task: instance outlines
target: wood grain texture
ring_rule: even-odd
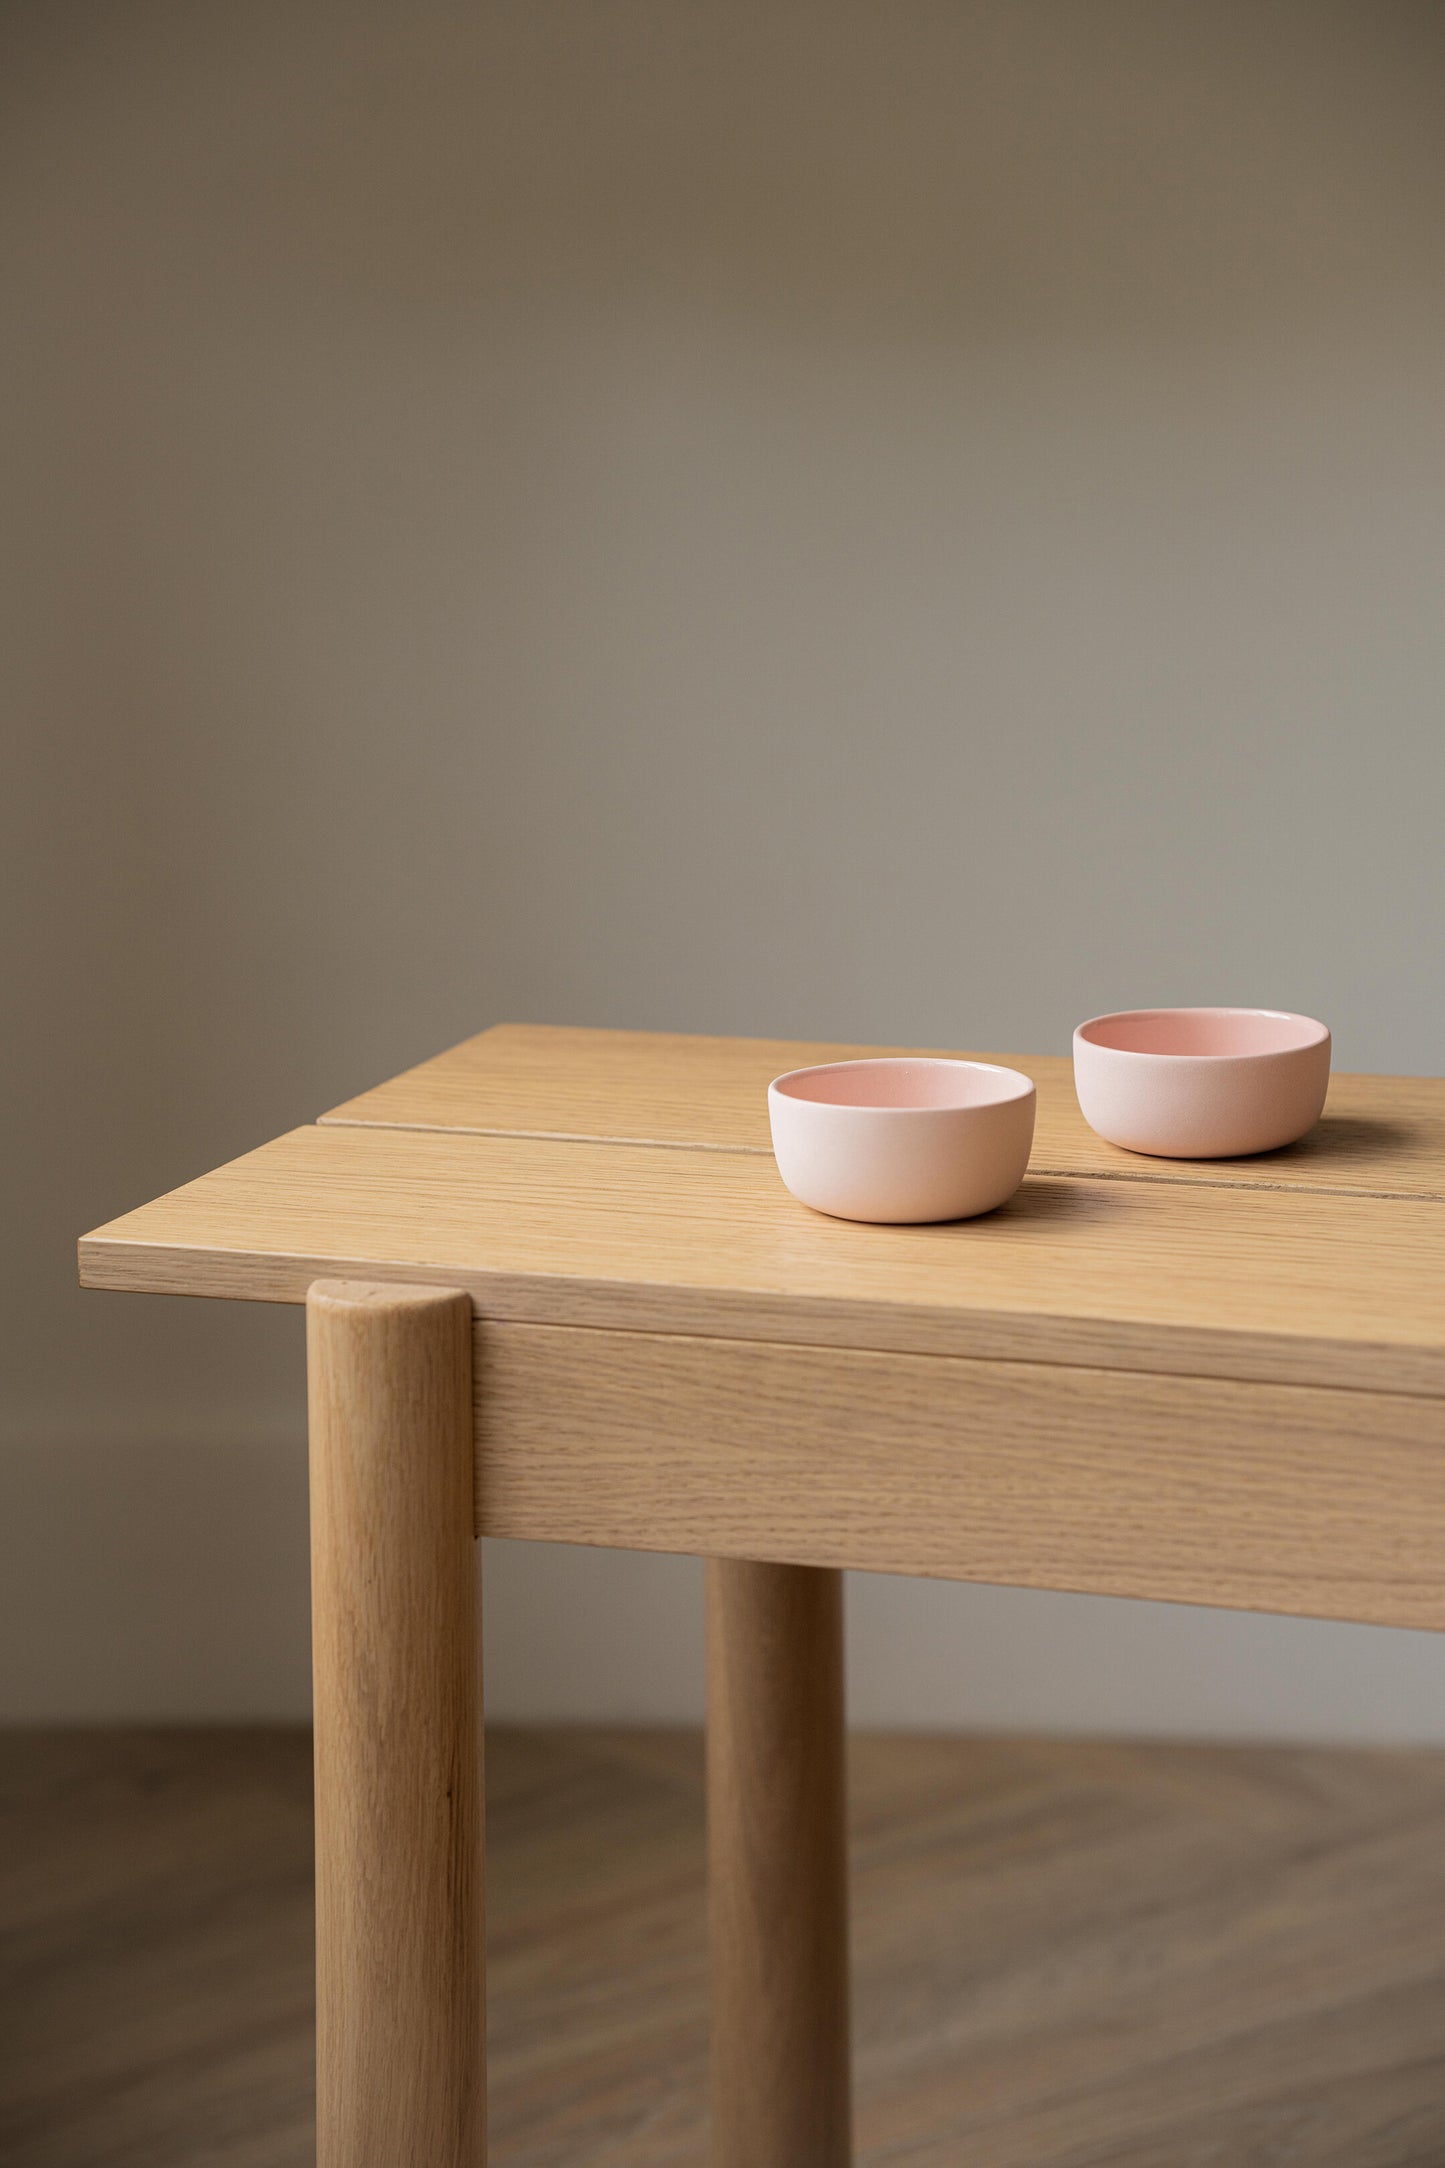
[[[1445,1407],[1432,1399],[1018,1364],[490,1323],[478,1325],[478,1520],[485,1534],[868,1569],[1442,1629],[1445,1625]]]
[[[954,1051],[501,1024],[330,1111],[323,1121],[675,1145],[770,1153],[765,1087],[772,1077],[791,1067],[880,1054]],[[1324,1119],[1309,1137],[1289,1149],[1242,1160],[1187,1163],[1145,1158],[1110,1145],[1089,1129],[1077,1107],[1069,1058],[991,1052],[972,1056],[1019,1068],[1033,1078],[1039,1091],[1033,1172],[1190,1185],[1318,1190],[1445,1199],[1445,1080],[1340,1074],[1332,1079]]]
[[[486,2149],[482,1749],[475,1539],[472,1535],[471,1302],[460,1292],[318,1282],[307,1300],[315,1723],[318,2168],[484,2168]]]
[[[1445,2157],[1445,1845],[1445,1754],[854,1734],[849,1743],[858,2168],[1436,2168]],[[307,1734],[241,1731],[0,1733],[0,2158],[24,2168],[314,2168],[311,2059],[311,1755]],[[707,1985],[703,1753],[697,1734],[551,1729],[488,1733],[492,2112],[496,2168],[707,2168]]]
[[[770,1161],[757,1155],[320,1125],[297,1131],[99,1230],[80,1245],[86,1285],[299,1301],[313,1278],[333,1273],[464,1287],[484,1314],[499,1318],[1445,1394],[1445,1209],[1432,1202],[1130,1182],[1030,1179],[1001,1211],[952,1226],[879,1228],[826,1219],[791,1200]]]
[[[712,2168],[848,2168],[851,2161],[847,1858],[844,1729],[842,1579],[835,1571],[716,1558],[707,1567],[707,1752],[712,2038]]]

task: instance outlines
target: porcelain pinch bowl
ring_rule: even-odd
[[[789,1071],[769,1084],[768,1100],[774,1152],[783,1183],[799,1201],[833,1217],[877,1223],[919,1224],[967,1218],[995,1209],[1012,1196],[1025,1174],[1033,1136],[1036,1100],[1034,1082],[1019,1071],[986,1062],[927,1057],[879,1057]]]
[[[1097,1017],[1077,1027],[1073,1041],[1074,1077],[1079,1106],[1088,1124],[1104,1139],[1137,1153],[1170,1158],[1235,1158],[1280,1148],[1298,1140],[1312,1128],[1322,1112],[1330,1073],[1331,1034],[1321,1022],[1290,1012],[1249,1008],[1205,1007],[1133,1010]]]

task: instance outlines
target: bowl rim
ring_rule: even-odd
[[[899,1055],[867,1057],[803,1066],[784,1072],[770,1081],[768,1089],[769,1100],[775,1093],[793,1105],[811,1106],[839,1112],[913,1117],[981,1113],[998,1106],[1014,1104],[1036,1094],[1036,1083],[1026,1073],[1003,1064],[960,1057]],[[916,1106],[809,1098],[786,1089],[799,1079],[850,1071],[925,1067],[950,1070],[966,1070],[1008,1080],[1011,1087],[994,1096],[971,1104]]]
[[[1331,1044],[1331,1029],[1318,1020],[1298,1012],[1255,1006],[1212,1004],[1180,1006],[1157,1005],[1103,1013],[1076,1025],[1073,1036],[1075,1059],[1081,1043],[1097,1052],[1126,1061],[1146,1063],[1205,1063],[1218,1066],[1258,1064],[1305,1054]],[[1306,1028],[1306,1035],[1291,1045],[1239,1053],[1170,1052],[1115,1046],[1089,1036],[1095,1027],[1138,1019],[1188,1017],[1264,1017]]]

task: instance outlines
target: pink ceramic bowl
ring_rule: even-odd
[[[782,1179],[795,1198],[822,1212],[848,1219],[886,1223],[922,1223],[970,1217],[1000,1206],[1016,1191],[1026,1169],[1033,1135],[1036,1094],[1033,1082],[1018,1071],[987,1063],[937,1058],[894,1057],[852,1061],[797,1070],[773,1080],[768,1093],[774,1151]]]
[[[1181,1158],[1237,1157],[1274,1149],[1296,1141],[1314,1125],[1322,1111],[1330,1072],[1331,1036],[1324,1024],[1289,1012],[1238,1008],[1180,1008],[1122,1012],[1093,1019],[1076,1028],[1073,1045],[1076,1093],[1086,1121],[1103,1138],[1138,1153]]]

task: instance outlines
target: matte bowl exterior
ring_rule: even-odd
[[[1075,1031],[1073,1045],[1076,1094],[1086,1121],[1104,1139],[1136,1153],[1175,1158],[1234,1158],[1276,1149],[1297,1141],[1313,1127],[1322,1112],[1330,1074],[1331,1035],[1324,1025],[1288,1012],[1219,1010],[1130,1011],[1090,1020]],[[1147,1051],[1102,1043],[1090,1034],[1145,1024],[1167,1043],[1171,1020],[1178,1021],[1181,1036],[1205,1037],[1215,1023],[1224,1042],[1250,1028],[1266,1039],[1273,1024],[1280,1044],[1251,1052],[1191,1052]]]
[[[785,1186],[802,1203],[837,1218],[878,1223],[913,1224],[968,1218],[995,1209],[1011,1198],[1026,1171],[1034,1130],[1036,1091],[1030,1078],[994,1064],[880,1059],[791,1072],[769,1085],[769,1111],[776,1161]],[[867,1087],[862,1071],[920,1071],[969,1071],[972,1075],[954,1080],[960,1089],[986,1095],[973,1104],[872,1105],[793,1096],[787,1088],[805,1079],[809,1089],[826,1089],[828,1077],[853,1072],[844,1080],[852,1093]],[[950,1080],[933,1077],[932,1087],[945,1089]],[[891,1089],[906,1080],[887,1079]]]

